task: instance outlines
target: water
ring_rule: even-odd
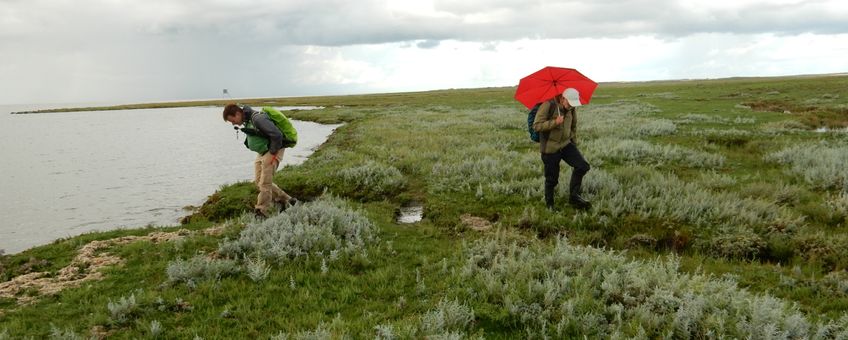
[[[848,127],[840,129],[833,129],[826,127],[820,127],[815,130],[814,131],[818,133],[830,133],[828,132],[837,133],[848,133]]]
[[[407,224],[416,223],[421,221],[423,217],[423,205],[417,202],[413,202],[409,204],[400,208],[397,215],[397,222],[403,224]]]
[[[244,133],[239,133],[238,141],[231,125],[223,121],[220,107],[204,107],[15,115],[8,112],[33,108],[0,107],[0,218],[0,249],[13,253],[60,238],[72,236],[91,231],[150,225],[172,225],[188,213],[183,207],[199,205],[222,185],[252,179],[255,155],[243,146]],[[337,126],[298,121],[293,121],[299,135],[298,146],[286,150],[282,163],[286,165],[302,163],[332,132]]]

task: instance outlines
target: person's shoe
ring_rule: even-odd
[[[298,202],[297,198],[292,197],[287,201],[282,201],[278,202],[279,206],[279,212],[283,212],[287,210],[288,208],[292,207],[298,203]]]
[[[254,212],[254,214],[257,219],[265,219],[269,216],[267,214],[263,212],[259,209],[255,209]]]
[[[573,206],[578,209],[590,209],[592,206],[590,202],[585,200],[579,195],[571,195],[570,198],[569,203]]]
[[[560,211],[559,210],[556,206],[551,204],[552,205],[546,205],[546,209],[549,211],[554,212]]]

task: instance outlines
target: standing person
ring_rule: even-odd
[[[253,151],[257,152],[257,157],[254,163],[255,167],[254,171],[255,177],[254,182],[257,186],[259,191],[254,212],[258,217],[267,217],[270,213],[270,207],[273,201],[280,204],[282,209],[297,203],[297,199],[290,196],[276,185],[273,181],[274,174],[284,154],[284,135],[267,113],[261,111],[257,112],[248,106],[240,107],[235,104],[229,104],[224,108],[223,115],[224,120],[234,125],[245,125],[241,130],[247,135],[245,145]]]
[[[560,160],[564,161],[573,168],[569,188],[569,201],[571,205],[579,209],[586,209],[591,208],[591,204],[580,196],[583,176],[590,170],[590,166],[576,147],[576,130],[577,124],[576,107],[581,106],[578,90],[569,87],[561,94],[541,104],[537,112],[533,125],[534,130],[540,133],[540,145],[541,157],[544,165],[545,187],[545,202],[548,209],[554,210],[554,192],[559,180]]]

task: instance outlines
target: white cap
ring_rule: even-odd
[[[579,93],[576,89],[572,88],[567,88],[563,93],[563,95],[569,104],[574,107],[578,107],[582,105],[580,101],[579,94]]]

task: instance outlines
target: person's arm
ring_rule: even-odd
[[[282,147],[283,139],[283,135],[274,123],[274,122],[269,119],[266,114],[255,113],[252,120],[255,127],[269,139],[269,152],[272,154],[276,154]]]
[[[555,118],[556,115],[551,115],[550,112],[556,108],[552,107],[550,101],[544,101],[540,106],[537,111],[535,119],[533,125],[533,129],[538,132],[546,132],[554,129],[557,125]]]

